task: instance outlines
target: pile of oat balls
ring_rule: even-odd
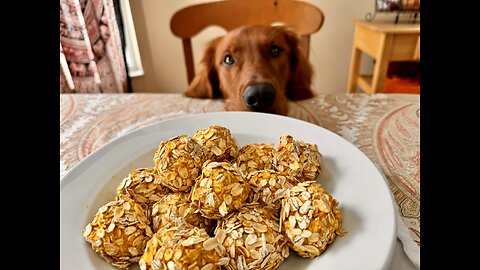
[[[289,255],[290,249],[307,258],[319,256],[335,239],[345,233],[342,227],[342,215],[338,208],[338,202],[315,180],[322,172],[321,154],[316,145],[297,140],[289,135],[281,136],[277,150],[273,144],[254,143],[240,147],[228,128],[213,125],[198,131],[192,137],[182,135],[160,142],[153,159],[154,167],[134,169],[118,186],[114,200],[100,207],[94,218],[83,230],[83,236],[97,254],[115,267],[126,269],[133,264],[138,264],[142,270],[149,269],[276,269]]]

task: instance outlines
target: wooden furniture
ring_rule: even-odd
[[[324,16],[321,10],[312,4],[291,0],[226,0],[192,5],[178,11],[171,17],[171,29],[174,35],[182,39],[186,66],[187,70],[188,82],[191,82],[195,74],[194,64],[191,43],[191,38],[210,25],[216,25],[221,27],[228,31],[243,25],[268,25],[280,23],[291,28],[299,34],[301,38],[300,45],[308,58],[310,35],[318,31],[323,24]]]
[[[367,22],[360,20],[354,20],[355,30],[350,67],[348,85],[348,93],[356,92],[357,86],[367,93],[373,93],[382,92],[384,84],[384,80],[387,74],[389,61],[420,61],[420,23],[396,24],[392,22]],[[372,75],[359,75],[359,70],[362,51],[375,59],[375,67]]]

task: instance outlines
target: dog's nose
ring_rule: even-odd
[[[243,100],[246,106],[250,109],[254,111],[264,111],[270,107],[274,102],[276,97],[276,93],[275,89],[273,85],[269,83],[260,83],[256,84],[251,84],[246,87],[243,93]]]

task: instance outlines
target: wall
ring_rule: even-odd
[[[181,40],[172,34],[170,28],[170,18],[177,10],[192,4],[211,1],[189,0],[130,0],[131,10],[137,36],[139,48],[145,75],[132,78],[132,85],[134,92],[183,92],[187,86],[187,79]],[[311,43],[310,60],[314,67],[315,73],[312,86],[315,92],[324,94],[333,93],[346,93],[354,29],[352,19],[363,19],[366,13],[374,11],[374,0],[310,0],[305,2],[313,3],[322,10],[325,16],[325,20],[321,30],[311,36]],[[224,30],[219,27],[209,27],[192,39],[193,52],[195,61],[198,65],[206,44],[213,38],[225,34]],[[370,73],[373,69],[373,62],[368,60],[369,56],[362,56],[368,59],[363,61],[360,69],[360,73]],[[386,18],[392,20],[391,16]]]

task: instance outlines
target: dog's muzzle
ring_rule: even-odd
[[[247,108],[253,111],[265,112],[274,104],[276,97],[276,92],[275,88],[272,84],[268,83],[259,83],[255,84],[251,84],[247,85],[243,93],[243,101]]]

